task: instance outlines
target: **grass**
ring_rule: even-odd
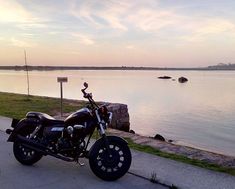
[[[24,95],[11,93],[6,93],[0,92],[0,115],[9,117],[19,119],[23,118],[27,112],[31,111],[35,111],[44,112],[50,115],[54,115],[60,113],[60,99],[58,98],[31,96]],[[214,164],[210,164],[206,162],[198,160],[188,158],[184,156],[180,155],[163,152],[150,146],[145,145],[141,145],[134,143],[130,138],[126,138],[131,148],[140,151],[167,158],[186,163],[204,168],[216,171],[227,173],[235,176],[235,169],[231,168],[224,167]],[[64,99],[63,108],[63,112],[72,112],[81,108],[85,106],[87,102],[83,101],[79,101],[69,100]]]
[[[150,182],[157,183],[158,183],[157,179],[157,175],[156,172],[153,172],[151,173]]]
[[[20,95],[22,94],[6,93],[0,92],[0,115],[14,118],[19,119],[24,117],[27,112],[32,111],[37,111],[46,113],[50,115],[54,115],[61,111],[60,110],[60,99],[58,98],[44,97],[34,96]],[[78,101],[68,100],[64,99],[63,104],[63,112],[71,112],[81,108],[85,106],[86,102],[84,101]]]
[[[155,155],[162,157],[167,158],[185,163],[208,169],[211,170],[226,173],[235,176],[235,169],[233,168],[223,167],[219,165],[215,164],[212,164],[204,161],[193,159],[191,159],[182,155],[173,154],[171,153],[163,152],[150,146],[146,145],[142,145],[134,143],[130,138],[125,138],[128,142],[129,143],[129,147],[136,150],[141,151]]]

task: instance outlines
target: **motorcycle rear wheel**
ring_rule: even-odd
[[[19,142],[15,141],[13,145],[13,152],[16,159],[18,161],[22,164],[25,165],[31,165],[37,162],[42,158],[42,154],[41,154],[38,152],[28,148],[23,145]],[[29,139],[30,133],[25,131],[23,133],[22,131],[20,135],[25,137]]]
[[[96,142],[90,151],[89,160],[90,167],[94,174],[100,178],[107,181],[111,181],[116,180],[123,176],[129,169],[131,164],[131,153],[129,148],[128,145],[118,140],[112,140],[112,137],[108,137],[109,149],[109,154],[108,152],[105,145],[104,141],[101,140]]]

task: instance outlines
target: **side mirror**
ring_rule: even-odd
[[[84,84],[83,84],[85,88],[88,88],[88,83],[84,82]]]

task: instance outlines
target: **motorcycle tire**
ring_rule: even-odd
[[[124,175],[129,169],[131,164],[132,159],[130,150],[127,144],[123,142],[123,139],[117,137],[107,136],[109,147],[109,154],[106,148],[105,142],[103,140],[99,140],[95,143],[90,151],[89,160],[90,167],[94,174],[98,177],[104,180],[109,181],[113,181],[118,179]]]
[[[20,142],[15,141],[13,144],[13,153],[17,161],[24,165],[32,165],[37,162],[42,158],[42,154],[40,154],[40,153],[23,146]],[[27,138],[29,137],[31,132],[24,131],[19,134]]]

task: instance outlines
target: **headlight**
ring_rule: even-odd
[[[101,119],[102,120],[103,120],[107,123],[111,122],[112,117],[112,113],[110,112],[108,112],[108,110],[106,106],[104,105],[102,106],[98,109],[98,112]]]

